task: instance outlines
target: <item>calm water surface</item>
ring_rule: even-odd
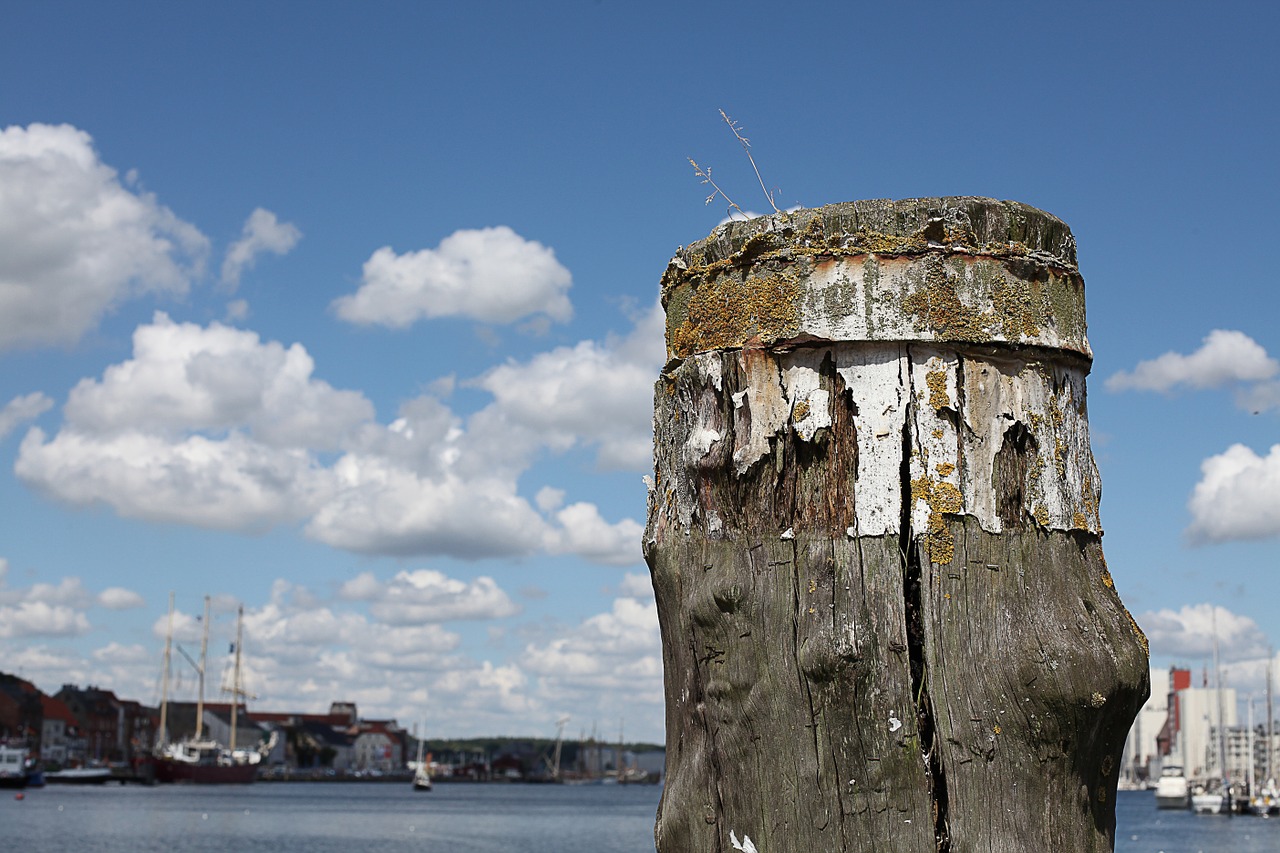
[[[0,793],[0,850],[27,853],[125,853],[129,851],[191,851],[219,853],[249,849],[299,853],[342,853],[375,848],[381,851],[457,851],[461,853],[653,853],[652,828],[660,790],[657,786],[438,785],[430,794],[415,794],[407,785],[346,783],[272,783],[244,787],[138,786],[83,788],[52,787],[28,791],[20,802],[9,792]],[[1119,792],[1116,853],[1280,853],[1280,819],[1211,816],[1156,810],[1152,792]]]
[[[1250,816],[1196,815],[1188,811],[1157,810],[1152,791],[1125,792],[1117,794],[1117,812],[1116,853],[1237,853],[1280,853],[1280,818],[1263,818]]]
[[[487,853],[523,851],[563,851],[567,853],[652,853],[654,816],[661,791],[657,785],[625,786],[477,785],[463,784],[437,785],[431,793],[415,793],[408,784],[340,783],[273,783],[248,786],[108,786],[82,788],[53,786],[27,791],[20,802],[9,792],[0,793],[0,850],[27,853],[124,853],[128,851],[187,851],[219,853],[249,849],[299,853],[350,853],[357,850]]]

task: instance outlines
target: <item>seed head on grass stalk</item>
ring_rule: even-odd
[[[775,214],[787,215],[776,206],[774,194],[768,190],[751,153],[749,140],[745,136],[742,128],[721,109],[719,113],[743,148],[763,191]],[[738,204],[734,202],[712,178],[712,171],[710,167],[703,167],[692,158],[688,158],[702,184],[711,186],[714,190],[706,197],[705,204],[709,205],[718,197],[723,198],[729,206],[726,213],[730,218],[735,211],[747,219],[747,215]]]
[[[728,116],[723,109],[719,109],[720,115],[742,146],[764,193],[775,213],[783,213],[776,205],[774,194],[767,189],[759,170],[750,151],[750,143],[743,133],[743,129]]]
[[[746,219],[746,215],[738,205],[730,199],[711,177],[711,167],[702,168],[693,158],[687,158],[695,170],[695,174],[702,179],[701,183],[713,186],[713,192],[706,197],[705,204],[709,205],[718,196],[722,197],[729,205],[727,213],[730,217],[734,209]]]

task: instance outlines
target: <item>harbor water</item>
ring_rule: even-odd
[[[1197,815],[1188,810],[1162,810],[1155,808],[1154,791],[1120,791],[1117,795],[1117,824],[1115,853],[1275,853],[1280,850],[1280,819],[1240,815]]]
[[[26,791],[20,801],[10,792],[0,792],[0,849],[33,853],[161,853],[229,853],[251,849],[290,853],[350,853],[361,850],[469,853],[553,853],[642,853],[654,850],[653,823],[661,788],[656,785],[601,785],[437,784],[432,792],[414,792],[408,783],[263,783],[247,786],[52,786]]]
[[[462,853],[642,853],[654,851],[652,829],[660,790],[659,786],[449,785],[437,785],[431,793],[414,793],[408,785],[363,783],[274,783],[249,786],[159,786],[50,787],[26,791],[21,801],[8,791],[0,800],[0,833],[3,849],[34,853],[132,853],[136,851],[192,851],[216,853],[255,849],[292,853],[349,853],[354,850],[407,851],[446,851]],[[1117,801],[1116,853],[1274,853],[1280,849],[1280,819],[1194,815],[1187,811],[1157,811],[1152,792],[1120,792]]]

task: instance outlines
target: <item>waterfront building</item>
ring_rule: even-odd
[[[1221,767],[1217,764],[1216,729],[1221,715],[1221,725],[1229,728],[1237,725],[1236,691],[1232,688],[1217,689],[1209,686],[1207,673],[1200,687],[1192,687],[1190,669],[1174,667],[1169,670],[1169,688],[1166,720],[1157,737],[1159,751],[1163,765],[1180,765],[1188,779],[1202,780],[1222,774]]]
[[[354,769],[361,771],[375,770],[385,772],[402,769],[405,765],[405,732],[392,720],[359,721],[354,725],[355,737],[352,745],[354,757]]]
[[[73,763],[80,763],[84,761],[85,740],[80,737],[77,720],[66,703],[55,697],[40,694],[43,715],[41,730],[39,757],[42,761],[64,766]]]
[[[1244,782],[1248,780],[1249,762],[1252,758],[1255,784],[1260,785],[1268,779],[1268,767],[1273,774],[1278,766],[1277,759],[1280,755],[1280,734],[1273,734],[1270,745],[1271,762],[1268,766],[1268,738],[1265,724],[1258,724],[1254,729],[1252,739],[1246,726],[1228,727],[1224,733],[1227,761],[1227,773],[1232,782]],[[1210,744],[1210,759],[1212,766],[1218,767],[1218,745],[1217,728],[1214,727]]]
[[[1169,713],[1171,670],[1152,667],[1149,673],[1151,685],[1149,697],[1138,713],[1127,737],[1123,753],[1122,778],[1132,782],[1142,782],[1160,777],[1162,765],[1162,755],[1160,749],[1160,735]]]

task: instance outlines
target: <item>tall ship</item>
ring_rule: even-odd
[[[204,689],[208,639],[209,611],[209,597],[205,598],[204,625],[200,662],[196,667],[199,680],[199,689],[194,736],[174,743],[168,740],[168,682],[171,662],[173,608],[171,595],[164,659],[164,672],[158,742],[154,757],[155,781],[163,783],[226,784],[247,784],[255,781],[259,765],[270,744],[262,748],[237,748],[237,731],[242,699],[247,696],[242,686],[242,660],[243,606],[238,611],[234,661],[229,744],[225,745],[204,736]]]

